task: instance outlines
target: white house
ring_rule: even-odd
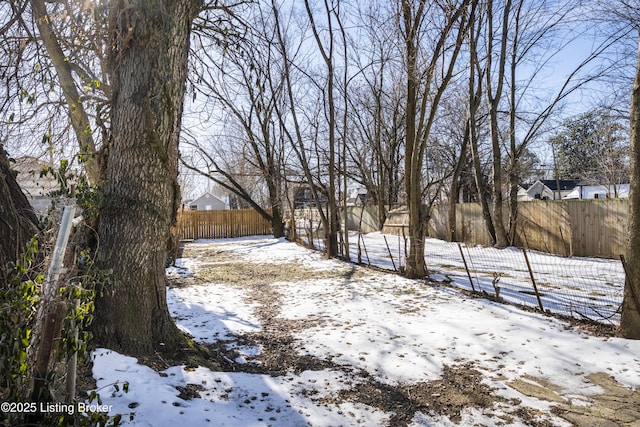
[[[573,191],[578,184],[576,180],[538,180],[531,184],[522,184],[519,189],[518,194],[518,201],[543,200],[558,200],[563,198]]]
[[[46,215],[51,205],[52,200],[49,194],[53,191],[58,189],[59,185],[55,177],[50,174],[40,176],[43,169],[52,165],[35,157],[27,156],[15,158],[15,163],[11,165],[11,169],[17,171],[16,181],[17,181],[37,215],[42,216]]]
[[[197,198],[193,200],[186,203],[188,210],[223,210],[228,209],[227,205],[224,201],[208,192],[205,192],[204,194]]]
[[[614,185],[578,185],[568,194],[563,199],[593,199],[616,198],[628,198],[630,186],[629,184],[618,184]]]

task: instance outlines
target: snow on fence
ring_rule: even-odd
[[[502,302],[527,306],[546,312],[613,325],[619,324],[625,277],[624,269],[620,260],[577,257],[566,257],[512,247],[504,249],[444,241],[428,237],[425,244],[425,258],[431,280],[467,290]],[[349,253],[351,261],[397,271],[404,270],[409,239],[399,234],[393,235],[376,232],[367,234],[351,233],[349,237]],[[298,230],[298,236],[305,242],[312,242],[315,249],[324,250],[324,241],[320,233],[309,234],[311,228],[302,226]]]
[[[267,235],[272,233],[272,225],[261,216],[254,209],[239,209],[237,210],[195,210],[189,211],[185,210],[178,212],[178,221],[174,233],[182,240],[231,238],[255,235]]]

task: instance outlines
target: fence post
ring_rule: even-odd
[[[46,281],[44,285],[43,298],[37,314],[37,325],[40,329],[40,335],[36,340],[37,350],[35,356],[33,375],[34,379],[32,394],[33,401],[39,401],[46,384],[47,371],[53,346],[53,341],[59,333],[60,327],[63,319],[64,307],[61,302],[55,303],[59,288],[58,283],[60,275],[65,271],[63,267],[64,256],[72,227],[72,223],[75,212],[75,205],[67,205],[64,209],[55,245],[51,259]]]
[[[68,362],[67,369],[67,385],[66,383],[67,398],[69,403],[73,402],[75,396],[76,384],[77,357],[78,357],[77,351],[75,351]],[[73,336],[76,343],[77,343],[79,332],[77,324],[74,322],[72,327],[73,329]],[[75,298],[72,302],[76,312],[78,310],[80,303],[79,299]]]
[[[540,310],[544,313],[544,310],[540,295],[539,294],[537,286],[531,266],[528,257],[525,247],[522,250],[526,263],[530,276],[533,286],[535,294],[536,295]]]
[[[631,294],[635,305],[637,310],[640,311],[640,300],[635,292],[635,289],[632,282],[631,277],[628,273],[627,268],[626,260],[624,255],[620,253],[620,259],[622,263],[624,272],[625,272],[625,283],[631,291]]]
[[[199,239],[198,232],[198,212],[197,210],[195,211],[191,211],[192,213],[191,218],[192,218],[193,238],[195,240]]]
[[[387,240],[386,235],[383,235],[387,249],[391,259],[394,270],[395,271],[397,272],[398,271],[395,264],[389,245]]]
[[[465,257],[460,243],[458,243],[458,247],[464,264],[465,269],[473,291],[475,292],[476,291],[470,273],[467,262]]]
[[[365,243],[364,238],[361,233],[360,235],[359,233],[359,237],[362,241],[362,246],[365,252],[365,254],[367,258],[367,262],[369,267],[371,267],[370,258],[369,258]]]

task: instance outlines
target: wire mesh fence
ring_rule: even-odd
[[[575,257],[566,257],[512,247],[501,249],[463,244],[427,238],[425,244],[425,259],[431,280],[489,297],[498,301],[530,307],[549,313],[606,324],[618,325],[620,318],[620,308],[624,292],[625,274],[621,260]],[[360,234],[355,232],[349,234],[349,261],[401,272],[406,264],[408,237],[399,234],[393,235],[377,233]],[[301,240],[318,250],[324,250],[325,244],[322,231],[306,223],[301,223],[296,232]],[[341,245],[341,254],[346,258],[343,244]]]
[[[436,246],[435,250],[427,252],[427,260],[456,286],[492,296],[501,301],[539,308],[543,311],[588,320],[607,323],[618,324],[625,279],[624,269],[620,261],[604,259],[572,257],[565,257],[511,247],[502,249],[473,246],[438,241],[438,243],[427,242],[427,248]],[[451,266],[451,261],[456,250],[462,265]]]

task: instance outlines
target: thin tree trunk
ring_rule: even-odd
[[[80,95],[72,76],[71,66],[58,41],[51,25],[51,19],[47,13],[44,0],[31,0],[32,9],[37,27],[44,46],[54,66],[69,112],[70,121],[79,145],[79,154],[90,182],[96,184],[102,181],[104,177],[101,155],[97,151],[93,138],[90,121],[82,103]]]
[[[279,16],[279,9],[275,1],[276,0],[272,0],[271,4],[276,31],[278,48],[282,56],[282,70],[284,78],[285,90],[287,97],[289,111],[291,115],[290,120],[293,125],[295,137],[291,133],[285,122],[285,113],[276,107],[276,113],[283,133],[290,142],[291,146],[300,162],[315,203],[322,227],[327,231],[329,228],[329,219],[323,210],[321,201],[317,187],[314,183],[314,178],[311,172],[311,168],[307,156],[297,110],[296,104],[293,93],[293,84],[290,70],[293,65],[288,56],[287,45],[281,26]]]
[[[627,277],[623,299],[621,323],[618,331],[620,336],[632,339],[640,339],[640,57],[639,57],[633,89],[630,111],[631,121],[630,142],[631,176],[629,225],[629,238],[627,248]],[[639,34],[639,55],[640,53],[640,32]]]
[[[414,20],[411,10],[411,6],[408,0],[402,0],[402,8],[405,31],[405,47],[407,74],[406,122],[405,171],[405,185],[409,216],[409,234],[410,238],[409,257],[407,258],[406,275],[410,278],[424,277],[426,273],[426,264],[424,258],[424,250],[425,228],[423,224],[422,205],[422,162],[419,156],[419,140],[416,134],[417,120],[417,93],[418,89],[417,66],[417,54],[418,50],[416,43],[418,20],[422,18],[421,13],[417,13],[418,18]],[[418,10],[423,10],[421,3]]]
[[[508,241],[503,219],[502,171],[502,161],[498,121],[498,112],[505,76],[506,48],[508,31],[509,13],[511,6],[511,0],[507,0],[504,9],[500,45],[500,55],[499,60],[496,91],[492,94],[492,68],[493,42],[490,37],[493,37],[493,0],[488,1],[488,9],[487,13],[488,21],[488,34],[490,39],[488,43],[488,47],[486,77],[487,95],[489,105],[490,129],[492,148],[493,182],[493,223],[495,231],[495,247],[500,248],[507,247]]]
[[[328,166],[329,184],[327,192],[327,203],[328,211],[327,215],[329,228],[325,228],[325,238],[327,243],[326,250],[326,256],[330,258],[338,255],[338,236],[340,228],[338,206],[336,196],[336,162],[335,158],[336,150],[336,131],[337,121],[336,117],[334,89],[335,84],[335,70],[333,62],[334,42],[332,24],[332,15],[339,19],[339,16],[335,13],[335,9],[325,1],[325,7],[329,38],[328,39],[329,48],[325,48],[320,38],[308,0],[305,0],[305,6],[315,40],[319,50],[327,67],[327,79],[328,129],[329,133],[328,137],[329,151]]]
[[[469,142],[469,136],[470,130],[469,121],[467,121],[459,158],[453,173],[449,195],[448,217],[449,241],[457,241],[458,238],[456,230],[456,208],[460,191],[460,179],[465,163],[467,163],[467,153]]]
[[[521,178],[521,150],[517,148],[516,137],[516,72],[518,59],[517,55],[519,43],[520,29],[520,17],[523,5],[523,1],[519,1],[516,8],[514,39],[512,43],[511,55],[510,74],[511,84],[509,90],[510,95],[509,102],[509,129],[510,151],[511,155],[509,171],[509,226],[508,230],[509,244],[513,245],[517,231],[518,217],[518,201],[517,194]]]
[[[479,24],[475,30],[470,31],[470,55],[469,100],[469,143],[471,146],[471,152],[474,174],[474,179],[478,194],[478,199],[481,205],[484,222],[493,244],[496,242],[495,231],[487,196],[484,190],[484,177],[479,154],[478,143],[476,114],[480,103],[482,91],[482,85],[481,72],[477,55],[477,42],[481,28]],[[476,73],[479,78],[476,81]]]
[[[181,197],[177,181],[178,163],[178,144],[186,77],[190,27],[195,9],[195,2],[175,0],[160,2],[134,0],[113,9],[113,77],[114,89],[112,123],[112,138],[103,207],[100,217],[98,267],[113,272],[96,299],[93,329],[97,344],[135,355],[151,354],[155,351],[174,350],[184,343],[184,339],[170,317],[166,302],[165,271],[171,227],[175,220]]]

